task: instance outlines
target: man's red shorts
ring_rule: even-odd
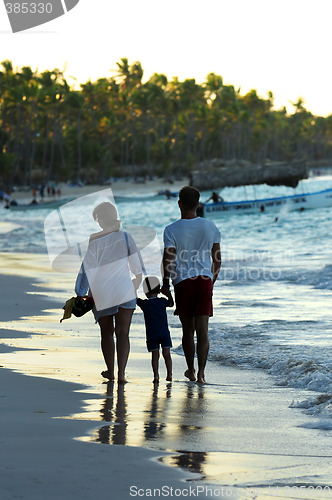
[[[212,316],[213,314],[212,298],[213,292],[213,284],[211,279],[207,276],[198,276],[193,278],[189,278],[180,282],[174,286],[176,309],[174,314],[182,316],[191,317],[203,315]]]

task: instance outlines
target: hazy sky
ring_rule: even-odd
[[[0,0],[0,61],[11,59],[15,67],[27,65],[40,71],[53,68],[66,69],[66,75],[75,77],[79,82],[110,76],[120,58],[127,57],[130,63],[141,61],[145,80],[155,72],[165,73],[168,77],[193,78],[200,84],[209,72],[221,74],[226,84],[233,84],[244,93],[254,88],[260,96],[265,98],[269,89],[274,93],[276,108],[286,105],[291,112],[290,102],[296,102],[300,96],[304,99],[306,107],[315,114],[324,116],[332,113],[331,33],[332,0],[213,0],[123,0],[116,2],[112,0],[80,0],[79,4],[67,14],[45,25],[22,33],[12,34],[3,2]]]

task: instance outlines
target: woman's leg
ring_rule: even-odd
[[[114,329],[113,316],[105,316],[100,318],[99,318],[98,322],[100,327],[101,335],[101,347],[105,362],[108,370],[101,373],[105,378],[109,378],[110,380],[114,380],[114,355],[115,351],[113,333],[114,335]]]
[[[116,346],[117,353],[118,373],[118,382],[122,383],[126,383],[125,375],[125,371],[129,354],[130,347],[129,336],[129,332],[132,316],[135,309],[126,309],[119,307],[118,313],[115,316],[115,324]]]

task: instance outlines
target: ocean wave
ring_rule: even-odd
[[[317,269],[308,269],[308,267],[301,267],[291,266],[283,268],[281,264],[270,262],[267,258],[266,261],[261,260],[253,261],[249,259],[245,262],[241,260],[225,261],[221,270],[218,281],[223,281],[227,286],[242,285],[249,285],[255,282],[260,282],[264,281],[268,282],[272,281],[276,282],[279,281],[286,282],[293,285],[300,285],[320,289],[332,290],[332,264],[326,264]]]
[[[329,326],[313,321],[300,321],[296,322],[280,321],[273,321],[250,325],[241,328],[230,326],[213,326],[211,330],[209,359],[224,365],[236,366],[248,369],[262,369],[274,377],[276,384],[280,386],[297,388],[317,392],[320,396],[310,397],[305,401],[298,403],[296,407],[300,407],[307,413],[314,415],[319,415],[325,418],[332,418],[332,398],[331,394],[332,380],[332,365],[331,348],[327,349],[325,344],[316,346],[310,339],[310,345],[303,345],[300,340],[296,341],[297,331],[301,332],[301,340],[304,332],[316,330],[318,340],[321,335],[321,330],[325,330]]]
[[[304,401],[298,402],[293,401],[290,407],[295,408],[304,409],[307,414],[315,416],[319,415],[320,419],[329,419],[323,421],[307,424],[308,428],[318,428],[328,430],[332,430],[332,394],[321,394],[314,398],[310,398]]]
[[[304,285],[312,287],[318,289],[325,289],[332,290],[332,264],[328,264],[317,270],[308,270],[298,271],[287,276],[287,273],[283,278],[291,283],[299,285]]]
[[[220,303],[220,306],[225,307],[266,307],[276,308],[280,307],[276,304],[271,302],[256,300],[227,300],[229,301],[224,301]],[[271,300],[275,300],[277,299],[273,299]]]
[[[319,418],[317,421],[306,423],[300,426],[301,427],[309,429],[314,429],[325,430],[329,431],[332,430],[332,421]],[[298,407],[296,406],[291,406],[294,407]]]

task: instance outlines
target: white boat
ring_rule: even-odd
[[[332,206],[332,188],[321,191],[271,198],[270,198],[232,202],[221,201],[212,203],[203,203],[201,212],[203,217],[210,218],[216,217],[226,213],[252,213],[279,212],[282,208],[290,211],[297,210],[301,211],[306,209],[323,208]]]

